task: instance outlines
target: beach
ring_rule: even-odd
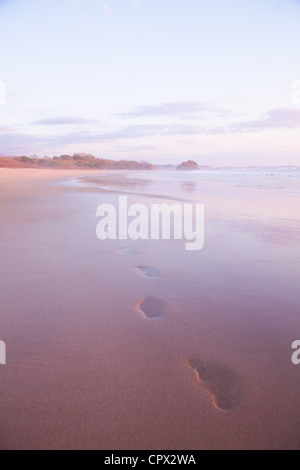
[[[287,173],[203,173],[95,171],[23,170],[0,169],[0,246],[1,260],[0,339],[6,342],[8,364],[0,366],[0,449],[103,449],[107,450],[278,449],[300,449],[300,367],[291,362],[293,340],[300,340],[300,318],[299,311],[300,237],[299,176]],[[127,195],[131,203],[200,203],[205,205],[205,244],[203,250],[186,252],[183,240],[99,240],[96,235],[97,207],[105,202],[117,206],[120,195]]]

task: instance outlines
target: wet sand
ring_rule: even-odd
[[[265,185],[261,189],[215,181],[195,182],[180,175],[179,189],[160,181],[161,175],[151,172],[128,174],[116,172],[101,175],[101,184],[74,183],[62,184],[65,179],[78,176],[82,173],[32,170],[0,170],[0,246],[1,260],[0,337],[7,345],[7,366],[0,366],[0,449],[150,449],[300,449],[300,367],[292,364],[291,342],[300,338],[299,289],[300,258],[299,219],[299,198],[293,191],[272,191]],[[100,241],[96,236],[96,207],[103,202],[117,204],[120,191],[131,194],[132,201],[146,203],[173,200],[201,200],[206,205],[206,232],[204,249],[198,252],[186,252],[182,241]]]

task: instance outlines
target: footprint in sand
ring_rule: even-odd
[[[144,277],[149,278],[158,278],[159,276],[159,272],[154,268],[146,266],[140,266],[137,268]]]
[[[142,311],[146,318],[151,319],[158,318],[164,315],[164,306],[162,301],[156,298],[152,297],[149,297],[144,299],[138,304],[139,309]]]
[[[218,409],[222,411],[230,411],[240,403],[241,399],[241,390],[240,381],[236,374],[233,371],[216,364],[210,364],[198,359],[191,359],[187,361],[188,366],[196,372],[198,380],[202,383],[205,388],[212,396],[213,405]]]

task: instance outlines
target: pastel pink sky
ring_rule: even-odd
[[[273,0],[241,2],[237,0],[211,0],[190,0],[188,8],[183,0],[142,0],[70,1],[14,0],[0,2],[0,42],[6,45],[0,75],[0,155],[59,155],[65,153],[86,152],[105,158],[145,160],[156,163],[176,163],[190,158],[203,165],[300,165],[300,74],[298,45],[300,41],[300,3],[296,0]]]

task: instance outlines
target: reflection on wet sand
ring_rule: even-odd
[[[183,192],[195,192],[197,189],[197,183],[194,181],[185,181],[181,182],[181,187]]]
[[[234,231],[248,233],[255,237],[259,238],[266,243],[277,245],[296,246],[300,244],[300,228],[299,221],[291,219],[271,219],[261,220],[260,218],[254,219],[232,219],[228,220],[228,227]]]
[[[104,176],[83,177],[79,180],[85,182],[89,185],[91,185],[105,189],[114,189],[117,191],[119,190],[123,192],[129,190],[136,190],[140,189],[144,190],[148,190],[152,183],[151,179],[142,178],[134,177],[130,174],[123,172],[125,174],[113,175],[107,174]]]

